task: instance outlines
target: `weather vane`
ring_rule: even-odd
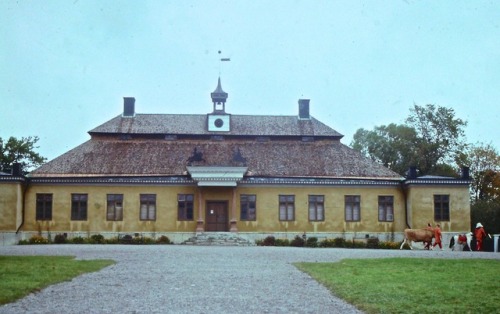
[[[220,57],[219,67],[219,77],[221,74],[221,66],[222,62],[229,62],[230,60],[230,58],[221,58]],[[219,56],[219,58],[221,54],[222,53],[220,49],[218,52]]]

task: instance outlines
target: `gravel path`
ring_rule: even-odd
[[[0,306],[0,313],[361,313],[356,308],[333,295],[309,276],[296,269],[291,263],[304,261],[315,262],[329,262],[349,258],[419,257],[440,258],[491,258],[500,259],[500,253],[433,251],[413,250],[415,251],[352,249],[317,249],[282,247],[211,247],[170,245],[166,246],[100,245],[37,245],[33,246],[10,246],[0,247],[0,255],[70,255],[82,259],[114,259],[117,263],[98,272],[82,275],[70,281],[54,285],[11,304]]]

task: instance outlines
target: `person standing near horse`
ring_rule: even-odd
[[[486,236],[486,233],[483,226],[479,221],[476,225],[475,234],[476,241],[477,245],[476,248],[477,251],[481,251],[482,250],[482,246],[483,240]]]
[[[431,242],[424,242],[425,246],[424,244],[424,249],[429,250],[432,243],[432,239]],[[429,224],[427,225],[426,230],[430,230],[430,231],[434,232],[434,230],[431,225],[431,223],[427,223]]]
[[[442,235],[440,227],[440,223],[439,225],[438,223],[434,229],[434,233],[435,241],[433,247],[433,249],[436,245],[440,245],[439,246],[442,251]]]

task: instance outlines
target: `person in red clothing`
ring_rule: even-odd
[[[432,239],[431,238],[431,242],[424,242],[425,246],[424,245],[424,249],[429,250],[432,243]],[[431,223],[428,223],[427,228],[426,226],[426,230],[430,230],[430,231],[434,232],[433,227],[432,229]]]
[[[477,243],[476,248],[477,251],[481,251],[482,249],[482,245],[484,237],[486,237],[486,233],[484,229],[482,224],[479,221],[476,225],[475,233],[476,243]]]
[[[437,245],[439,245],[440,249],[442,249],[442,242],[441,244],[442,236],[440,227],[440,223],[439,225],[438,223],[434,229],[434,233],[435,241],[433,247],[433,248]]]

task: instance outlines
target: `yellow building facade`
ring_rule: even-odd
[[[134,98],[125,97],[123,113],[90,131],[90,140],[47,163],[24,177],[5,174],[0,175],[0,232],[3,244],[12,244],[38,233],[46,237],[62,234],[71,237],[99,234],[109,237],[139,235],[156,238],[164,234],[176,243],[181,243],[197,234],[219,232],[236,234],[251,241],[271,235],[290,239],[303,233],[320,238],[342,237],[348,239],[376,237],[384,241],[400,241],[405,228],[424,228],[429,223],[440,223],[445,237],[456,233],[468,231],[470,225],[469,178],[466,172],[459,178],[417,177],[414,171],[404,177],[363,156],[340,142],[343,135],[309,115],[309,100],[299,99],[299,114],[295,116],[254,116],[232,115],[226,112],[227,93],[223,92],[219,78],[217,89],[211,94],[213,111],[205,115],[136,114]]]

